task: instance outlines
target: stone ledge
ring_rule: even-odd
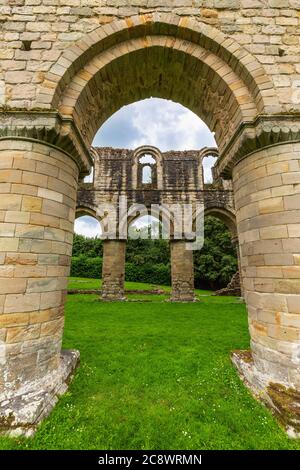
[[[215,167],[215,176],[231,180],[233,167],[241,160],[252,153],[272,146],[298,142],[300,141],[300,114],[295,114],[269,115],[260,115],[252,122],[245,122],[240,125],[221,154],[219,159]]]
[[[7,139],[21,139],[34,141],[42,143],[58,149],[66,154],[76,162],[82,177],[89,174],[91,166],[93,165],[93,160],[89,150],[81,134],[72,118],[64,118],[58,113],[54,111],[27,111],[5,110],[0,110],[0,140]]]
[[[300,438],[300,392],[293,388],[288,383],[278,383],[272,382],[268,376],[258,371],[255,365],[250,351],[232,351],[231,356],[232,362],[236,368],[241,379],[246,386],[251,392],[255,399],[262,402],[268,407],[284,429],[290,438]]]
[[[80,353],[75,350],[66,350],[61,352],[61,360],[60,365],[56,371],[49,374],[41,380],[33,382],[27,384],[15,393],[11,392],[5,395],[0,395],[0,434],[4,434],[11,437],[20,436],[31,437],[36,431],[38,426],[43,419],[48,416],[57,402],[59,397],[65,393],[79,363]]]

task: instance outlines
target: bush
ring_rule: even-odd
[[[158,264],[154,265],[148,264],[140,265],[136,265],[132,263],[126,263],[126,280],[133,282],[142,282],[160,285],[169,285],[171,281],[170,269],[170,265]],[[71,276],[75,277],[96,278],[101,279],[102,271],[102,260],[100,257],[96,258],[89,258],[84,255],[72,257]]]
[[[236,252],[231,242],[231,235],[224,223],[213,217],[207,217],[205,221],[205,242],[202,251],[194,251],[195,273],[195,287],[208,287],[213,289],[225,287],[238,269],[237,264]],[[168,241],[164,240],[128,240],[126,259],[126,280],[134,282],[142,282],[154,284],[170,285],[171,281],[170,264],[170,251]],[[102,240],[97,238],[91,239],[75,234],[74,241],[71,275],[75,277],[101,278],[102,268],[103,244]]]
[[[102,258],[99,257],[93,258],[86,257],[84,254],[79,256],[72,256],[71,272],[71,276],[76,277],[81,277],[90,278],[101,279],[102,273]]]
[[[170,285],[171,280],[170,265],[160,264],[150,264],[136,265],[132,263],[126,263],[126,280],[133,282],[142,282],[159,285]]]

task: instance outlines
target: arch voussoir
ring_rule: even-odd
[[[169,27],[175,30],[166,34],[176,39],[180,38],[199,45],[221,58],[241,77],[257,102],[259,112],[263,112],[263,108],[268,109],[264,105],[264,94],[259,83],[251,73],[251,69],[256,70],[256,77],[263,77],[265,86],[272,88],[272,84],[257,60],[225,34],[208,25],[197,20],[168,13],[160,13],[156,14],[137,15],[123,19],[119,19],[98,28],[89,33],[66,51],[52,67],[46,79],[46,86],[41,86],[40,95],[42,104],[55,107],[61,99],[61,95],[72,79],[79,71],[83,67],[97,55],[106,49],[127,41],[131,38],[142,37],[157,35],[160,25],[164,30],[164,35]],[[51,89],[55,90],[50,101]],[[41,104],[38,97],[37,106]],[[54,83],[58,84],[55,89]]]

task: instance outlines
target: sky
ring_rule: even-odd
[[[152,98],[123,107],[104,123],[97,133],[94,140],[93,145],[98,146],[134,149],[143,145],[149,145],[157,147],[162,151],[177,150],[191,150],[217,146],[214,136],[204,122],[192,112],[178,103],[162,99]],[[100,234],[100,225],[96,220],[89,217],[81,217],[75,221],[75,232],[90,237],[94,237]],[[210,172],[214,159],[210,158],[204,161],[204,168],[205,178],[209,178]]]

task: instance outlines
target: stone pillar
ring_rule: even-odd
[[[186,249],[186,242],[181,240],[179,241],[172,240],[170,243],[171,259],[172,290],[171,295],[171,302],[191,302],[195,301],[194,284],[194,274],[193,251]]]
[[[245,299],[248,307],[252,354],[255,368],[246,377],[248,381],[257,384],[275,382],[299,389],[300,385],[300,180],[300,143],[290,143],[275,146],[254,152],[236,165],[233,171],[233,176],[239,239],[241,251],[241,264]],[[249,369],[249,365],[245,364],[245,370]]]
[[[32,141],[7,139],[0,141],[0,352],[0,429],[5,431],[6,427],[16,433],[30,434],[37,423],[51,408],[55,402],[57,394],[66,388],[64,384],[79,358],[76,352],[61,354],[61,347],[64,322],[64,305],[72,250],[73,230],[78,173],[78,168],[74,161],[63,152],[46,144],[36,143]]]
[[[107,240],[103,242],[103,257],[102,280],[102,299],[106,301],[121,301],[125,300],[124,288],[125,274],[126,241],[120,240]]]

